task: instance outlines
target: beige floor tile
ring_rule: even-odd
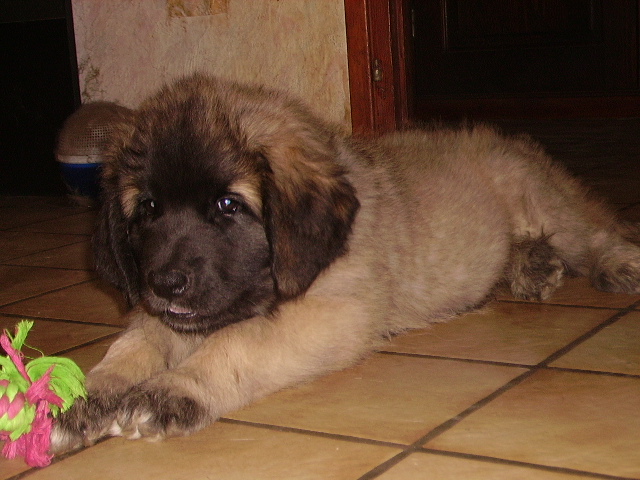
[[[594,336],[578,346],[551,364],[551,366],[578,369],[612,372],[627,374],[640,375],[640,312],[633,312],[625,316],[613,324],[608,326]]]
[[[125,320],[121,317],[126,310],[126,306],[122,297],[117,291],[98,280],[95,280],[40,296],[0,308],[0,313],[8,313],[22,315],[109,324],[119,326],[124,325]]]
[[[576,480],[592,478],[594,477],[588,476],[548,471],[520,466],[509,465],[471,459],[459,458],[427,453],[416,453],[411,455],[385,473],[377,477],[376,480],[505,480]]]
[[[50,291],[55,289],[64,287],[85,281],[94,276],[91,272],[54,269],[49,269],[33,267],[7,266],[0,266],[0,305],[14,302]]]
[[[473,454],[632,478],[640,478],[640,419],[638,412],[640,393],[640,379],[582,373],[551,371],[541,371],[472,414],[450,430],[430,441],[425,447]]]
[[[482,312],[465,315],[445,323],[437,324],[428,329],[416,331],[394,338],[391,344],[382,348],[389,351],[504,362],[533,365],[539,363],[550,355],[615,314],[615,310],[584,309],[536,304],[523,304],[494,302]]]
[[[75,214],[35,223],[19,228],[20,231],[29,232],[59,233],[62,234],[80,234],[89,235],[93,233],[96,216],[96,212],[93,210]]]
[[[113,336],[98,341],[90,345],[78,348],[67,353],[63,356],[70,358],[76,362],[82,370],[82,371],[86,373],[98,363],[101,361],[111,344],[116,340],[117,336]]]
[[[640,295],[615,294],[606,292],[599,291],[592,287],[589,280],[583,277],[567,279],[564,285],[557,290],[549,299],[543,302],[532,302],[534,303],[572,305],[589,306],[613,308],[624,308],[640,300]],[[500,290],[497,295],[498,300],[515,300],[508,290]]]
[[[0,231],[0,262],[5,262],[12,260],[11,264],[15,264],[15,260],[44,250],[49,250],[79,242],[84,238],[74,235],[68,235],[48,234],[16,232]]]
[[[134,478],[138,480],[156,479],[189,480],[197,479],[254,480],[316,479],[321,480],[354,480],[399,452],[395,448],[342,441],[293,433],[277,432],[244,426],[219,423],[190,437],[176,438],[154,443],[113,439],[95,446],[37,472],[28,478],[35,480],[55,479],[60,480],[114,479],[118,480]]]
[[[17,475],[30,469],[30,467],[20,458],[9,460],[1,456],[0,457],[0,480],[3,480],[11,478]],[[2,444],[0,441],[0,447]]]
[[[57,352],[78,346],[101,337],[119,332],[121,329],[114,327],[94,325],[75,324],[70,322],[58,322],[42,320],[35,320],[34,325],[28,336],[26,344],[39,350],[46,355],[51,355]],[[13,334],[15,325],[22,319],[12,317],[0,316],[0,331],[7,330]],[[25,349],[25,353],[31,356],[36,356],[40,354],[30,349]]]
[[[316,381],[298,388],[282,391],[229,416],[247,421],[293,427],[405,444],[414,442],[429,431],[472,405],[523,372],[522,369],[445,360],[438,360],[378,354],[357,367],[321,378]]]
[[[89,270],[93,270],[93,264],[90,243],[88,239],[79,243],[76,236],[76,243],[56,248],[50,249],[29,255],[11,261],[11,265],[37,266],[44,267],[70,269]]]

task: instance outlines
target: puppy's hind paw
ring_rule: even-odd
[[[548,241],[548,237],[534,238],[527,237],[519,239],[512,244],[510,263],[506,273],[506,277],[514,297],[519,299],[540,301],[549,298],[556,289],[562,285],[566,269],[564,264]]]

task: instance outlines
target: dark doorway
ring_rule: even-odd
[[[66,0],[5,0],[0,14],[0,68],[3,73],[0,77],[0,194],[23,195],[43,195],[62,194],[64,190],[54,155],[56,136],[64,120],[79,104],[79,94],[70,1]]]
[[[411,25],[414,60],[413,86],[415,95],[414,116],[419,119],[438,117],[501,117],[628,116],[640,113],[638,63],[638,3],[633,1],[578,0],[412,0],[411,5]]]

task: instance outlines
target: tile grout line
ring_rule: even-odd
[[[57,351],[51,354],[57,356],[65,355],[81,348],[87,347],[96,344],[113,337],[119,336],[122,332],[122,330],[110,333],[98,337],[92,340],[89,340],[83,343]]]
[[[544,306],[561,307],[577,309],[604,310],[621,311],[636,305],[640,304],[640,300],[637,301],[625,307],[602,306],[594,305],[586,305],[574,304],[543,302],[537,302],[522,300],[512,299],[514,300],[504,299],[496,300],[494,301],[501,303],[520,305],[537,305]]]
[[[85,269],[70,268],[60,267],[56,267],[37,265],[26,265],[6,263],[0,263],[0,266],[3,266],[17,268],[42,269],[63,271],[78,272],[84,272],[95,273],[95,270],[93,268]],[[96,278],[98,278],[96,274]]]
[[[78,320],[74,320],[61,318],[40,316],[27,314],[9,313],[0,312],[0,316],[19,319],[29,319],[37,321],[43,321],[50,322],[71,324],[83,326],[93,326],[119,328],[122,332],[128,325],[119,325],[100,322],[94,322]]]
[[[444,360],[457,361],[463,363],[483,364],[487,365],[509,367],[529,369],[534,367],[536,364],[525,364],[513,363],[502,361],[498,361],[479,359],[458,357],[441,355],[427,354],[404,352],[398,352],[390,350],[380,350],[375,352],[377,354],[413,358],[420,358],[438,360]]]
[[[5,228],[1,229],[1,231],[16,231],[20,232],[22,229],[34,226],[40,224],[68,218],[75,216],[84,215],[91,212],[98,212],[97,208],[88,208],[82,211],[71,212],[64,214],[57,215],[51,218],[44,219]],[[58,232],[51,232],[29,231],[24,231],[22,232],[26,234],[35,233],[42,233],[65,234]],[[20,211],[20,208],[12,207],[1,207],[4,208],[13,208]]]
[[[587,374],[599,376],[621,378],[636,379],[640,380],[640,374],[633,374],[607,371],[591,370],[575,368],[563,367],[546,366],[541,366],[540,370],[558,371],[562,372],[575,373]]]
[[[98,277],[92,277],[87,279],[83,280],[60,287],[55,288],[26,297],[15,300],[10,301],[6,303],[0,304],[0,309],[14,305],[20,303],[24,301],[31,300],[53,293],[59,292],[69,288],[78,286],[92,282],[96,281]],[[73,271],[83,272],[82,270],[68,270]],[[5,313],[0,312],[1,315]]]
[[[27,258],[32,256],[54,251],[59,249],[81,244],[90,241],[90,235],[82,234],[70,234],[77,237],[82,237],[68,243],[53,247],[34,251],[27,254],[16,256],[18,257],[11,257],[4,260],[0,261],[0,265],[15,266],[25,266],[30,267],[33,265],[24,265],[9,263],[22,259]],[[46,234],[51,236],[62,235],[60,234]],[[44,268],[61,268],[59,267],[41,267]],[[70,270],[78,270],[76,269],[67,269]],[[84,271],[88,269],[80,269]]]
[[[590,330],[550,355],[536,366],[537,368],[546,367],[552,362],[563,356],[578,346],[596,335],[609,326],[613,325],[626,315],[635,311],[640,304],[640,299],[625,308],[622,309]]]
[[[587,332],[550,355],[537,364],[529,367],[527,371],[516,377],[466,409],[457,415],[437,426],[397,455],[379,465],[362,476],[357,480],[373,480],[403,460],[411,454],[425,448],[424,444],[451,429],[470,415],[488,404],[508,391],[519,385],[539,371],[547,368],[549,363],[560,357],[588,339],[592,337],[608,326],[613,324],[640,305],[640,300],[622,309]]]
[[[354,443],[379,446],[400,449],[404,449],[409,446],[406,444],[350,435],[312,430],[294,427],[236,419],[223,416],[216,420],[216,423],[221,423],[233,425],[241,425],[268,430],[286,433],[291,433],[303,435],[349,442]]]
[[[487,463],[507,465],[523,467],[535,470],[540,470],[550,472],[584,476],[605,480],[638,480],[637,478],[625,477],[586,471],[563,467],[558,467],[532,463],[514,460],[504,459],[498,457],[494,457],[443,450],[432,449],[423,447],[417,450],[419,452],[461,459],[473,460]]]
[[[505,367],[528,369],[537,368],[541,370],[545,369],[547,370],[562,371],[607,376],[627,378],[635,378],[640,379],[640,374],[634,374],[606,371],[581,369],[577,368],[561,367],[547,366],[536,364],[523,364],[489,360],[438,355],[414,353],[402,352],[398,352],[387,350],[382,350],[375,352],[378,354],[393,356],[415,358],[419,358],[448,361],[455,361],[465,363]]]

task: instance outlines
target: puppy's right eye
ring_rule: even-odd
[[[230,216],[238,212],[240,208],[240,202],[229,196],[225,196],[217,200],[216,205],[217,210],[222,214],[226,216]]]

